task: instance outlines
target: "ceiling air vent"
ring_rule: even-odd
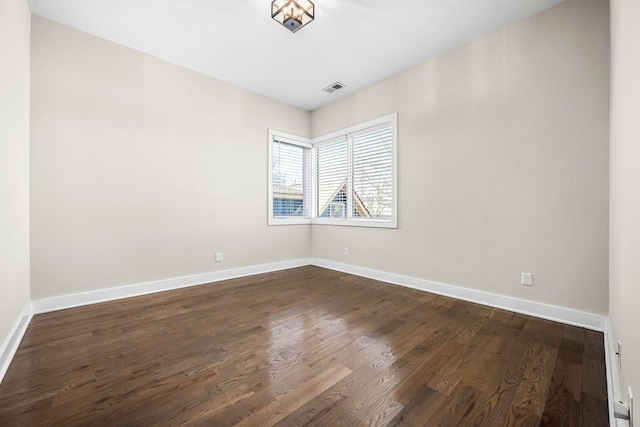
[[[336,82],[323,89],[323,91],[330,93],[332,93],[345,87],[345,85],[339,82]]]

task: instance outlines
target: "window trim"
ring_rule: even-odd
[[[268,148],[268,225],[289,225],[310,224],[313,214],[311,201],[313,200],[313,182],[308,186],[303,184],[303,188],[311,189],[308,195],[303,193],[303,203],[310,215],[301,217],[274,217],[273,212],[273,142],[278,141],[301,147],[309,150],[309,162],[312,162],[311,154],[312,150],[311,140],[287,133],[269,129]],[[307,164],[307,170],[303,170],[304,180],[312,180],[311,168]]]
[[[398,194],[397,167],[397,112],[385,116],[352,126],[312,139],[305,138],[275,130],[269,129],[268,146],[268,225],[288,225],[311,224],[361,227],[390,228],[394,229],[398,228],[397,224]],[[390,219],[377,219],[348,216],[344,218],[326,218],[318,216],[317,195],[317,147],[341,139],[346,139],[374,129],[387,126],[391,127],[392,143],[392,214]],[[303,217],[273,217],[273,144],[274,140],[283,142],[309,149],[310,164],[304,172],[305,178],[311,180],[311,185],[306,187],[308,191],[303,200],[310,215]],[[351,162],[352,154],[348,154],[349,171],[352,167]],[[352,186],[352,179],[348,179],[348,187]],[[346,212],[350,212],[349,205]],[[347,148],[350,153],[352,148]],[[352,146],[348,141],[348,147]]]
[[[315,180],[317,175],[315,170],[313,171],[312,180],[314,191],[314,204],[312,214],[312,224],[344,226],[385,228],[397,228],[397,201],[398,197],[397,184],[397,113],[394,113],[327,134],[313,139],[311,141],[313,147],[312,154],[312,167],[316,168],[316,152],[315,147],[343,138],[349,139],[353,137],[372,130],[376,128],[380,128],[390,126],[392,134],[392,214],[390,219],[379,219],[355,217],[337,218],[326,218],[318,216],[315,193],[316,184]],[[348,141],[348,152],[352,151],[351,145]],[[352,180],[348,180],[349,188],[352,184]],[[349,171],[353,166],[349,164]],[[351,163],[351,158],[349,158],[349,163]],[[348,157],[352,157],[351,153]]]

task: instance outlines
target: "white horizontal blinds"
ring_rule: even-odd
[[[363,131],[351,136],[353,157],[352,184],[353,197],[352,212],[353,218],[364,217],[379,219],[388,219],[392,217],[393,197],[393,142],[392,127],[385,126]]]
[[[348,170],[347,153],[347,143],[346,139],[342,138],[335,141],[319,144],[316,148],[316,172],[317,210],[316,214],[318,217],[333,218],[345,218],[347,213],[347,196],[348,192],[347,187]]]
[[[307,197],[311,194],[310,187],[311,182],[308,178],[310,155],[308,148],[273,139],[272,153],[273,217],[305,217],[309,216],[308,202]]]

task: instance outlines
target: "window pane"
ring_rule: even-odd
[[[353,217],[366,217],[382,219],[389,219],[392,215],[392,178],[393,174],[392,143],[392,129],[389,127],[358,135],[353,137]]]
[[[273,143],[273,165],[272,169],[273,173],[272,179],[273,185],[273,217],[285,217],[308,216],[305,200],[305,166],[306,148],[274,140]]]
[[[348,174],[347,161],[347,140],[341,140],[335,142],[319,145],[316,152],[317,166],[316,183],[317,181],[317,217],[333,217],[342,218],[346,217],[347,207],[347,178]]]

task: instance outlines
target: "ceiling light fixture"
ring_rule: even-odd
[[[314,13],[315,9],[314,4],[309,0],[274,0],[272,3],[272,18],[294,33],[306,25],[314,20]]]

